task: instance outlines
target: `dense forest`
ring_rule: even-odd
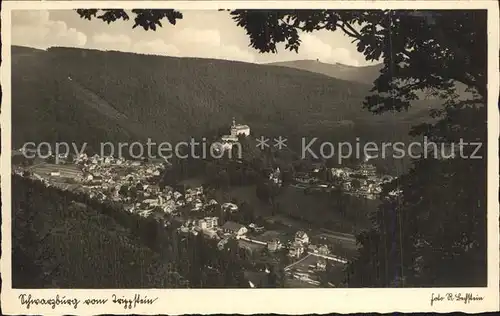
[[[13,276],[13,287],[42,288],[46,287],[77,288],[111,288],[180,286],[181,277],[174,272],[167,262],[162,262],[159,255],[147,246],[147,235],[149,228],[146,223],[141,227],[142,220],[124,212],[119,213],[112,208],[89,200],[85,197],[60,190],[29,179],[13,176],[12,181],[13,190],[12,205],[13,236],[12,240]],[[125,221],[129,222],[131,226],[127,227]]]
[[[185,140],[191,137],[208,137],[227,133],[233,117],[239,122],[250,125],[253,135],[287,136],[289,146],[298,149],[301,137],[318,137],[322,140],[333,142],[355,141],[357,136],[364,142],[408,140],[409,123],[421,122],[428,119],[428,107],[433,103],[426,101],[408,113],[386,114],[375,118],[360,108],[370,85],[342,80],[311,72],[288,68],[221,60],[140,55],[129,53],[63,48],[51,48],[45,51],[22,47],[12,47],[12,96],[13,145],[18,148],[27,141],[41,142],[72,141],[79,143],[88,142],[90,150],[101,142],[121,142],[145,141],[149,138],[156,142]],[[391,169],[393,161],[387,160],[387,169]]]
[[[201,235],[182,235],[176,229],[176,225],[150,217],[146,218],[126,212],[118,205],[93,200],[84,195],[46,186],[40,182],[13,175],[12,179],[13,191],[13,231],[12,246],[13,288],[145,288],[248,287],[248,283],[244,275],[244,268],[252,266],[247,253],[244,249],[239,248],[235,240],[229,240],[222,252],[218,249],[216,240],[207,239]],[[268,277],[275,280],[272,286],[279,286],[280,279],[274,274]],[[274,267],[277,274],[279,267]]]
[[[294,68],[307,71],[324,74],[330,77],[371,85],[378,76],[382,68],[381,64],[372,65],[363,67],[350,66],[341,64],[331,64],[322,62],[319,60],[297,60],[293,61],[279,62],[270,63],[269,65],[284,67]]]

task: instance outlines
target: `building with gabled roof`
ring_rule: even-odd
[[[248,231],[248,229],[243,225],[235,222],[229,221],[228,221],[221,227],[224,232],[232,234],[236,236],[237,238],[242,236],[246,234]]]

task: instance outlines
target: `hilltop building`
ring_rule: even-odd
[[[234,118],[233,119],[232,125],[230,130],[231,132],[231,136],[236,136],[236,137],[240,135],[249,136],[250,134],[250,129],[248,125],[246,125],[236,124],[236,122]]]
[[[232,124],[230,130],[230,135],[224,135],[221,137],[222,143],[222,150],[229,150],[232,148],[233,144],[237,142],[238,140],[238,136],[242,135],[246,137],[250,135],[250,127],[247,125],[236,124],[236,122],[234,118],[233,119]]]

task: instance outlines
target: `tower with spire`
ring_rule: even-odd
[[[250,128],[248,125],[244,125],[236,124],[235,116],[234,118],[233,116],[229,135],[223,135],[221,138],[222,143],[222,147],[221,150],[228,150],[232,148],[233,144],[234,144],[239,141],[238,140],[239,135],[248,136],[250,135]]]
[[[230,130],[231,132],[231,136],[236,137],[237,137],[240,135],[249,136],[250,134],[250,129],[248,125],[244,125],[236,124],[236,121],[234,117],[233,116],[232,125]]]

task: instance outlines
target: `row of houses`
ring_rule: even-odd
[[[237,239],[242,239],[246,241],[266,246],[267,250],[271,252],[275,252],[280,250],[285,246],[279,237],[279,233],[269,231],[257,236],[249,236],[245,235],[250,231],[245,226],[234,222],[227,222],[221,227],[223,232],[228,234]],[[318,246],[310,244],[309,236],[303,231],[297,231],[292,240],[288,242],[288,255],[293,258],[298,258],[303,255],[306,250],[309,252],[316,253],[323,255],[328,255],[330,251],[326,245]]]

